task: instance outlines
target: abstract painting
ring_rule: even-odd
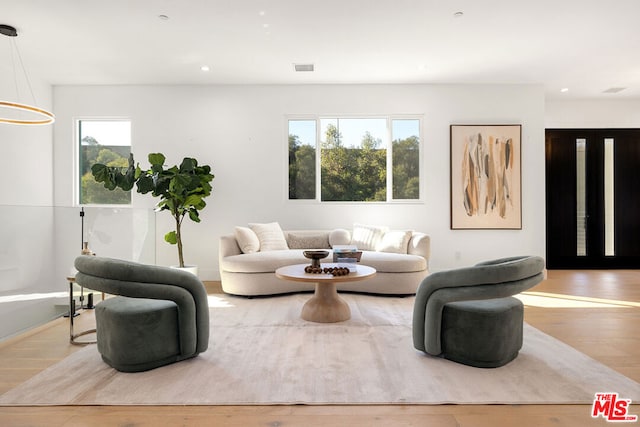
[[[451,229],[521,229],[521,125],[450,125],[451,171]]]

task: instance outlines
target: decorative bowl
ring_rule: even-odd
[[[329,251],[325,250],[305,250],[307,251],[303,251],[303,255],[307,258],[311,259],[312,263],[311,264],[312,267],[319,267],[320,265],[320,259],[326,258],[329,254]]]

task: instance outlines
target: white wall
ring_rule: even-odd
[[[432,235],[432,271],[492,258],[520,254],[544,255],[544,97],[542,87],[526,85],[477,86],[473,85],[384,85],[308,86],[61,86],[54,88],[54,106],[58,119],[55,131],[55,204],[70,206],[73,202],[74,117],[130,117],[132,121],[132,143],[136,160],[145,164],[148,152],[164,152],[171,163],[179,162],[183,156],[194,156],[202,163],[212,165],[215,175],[213,196],[209,199],[200,224],[185,223],[185,262],[199,264],[202,279],[218,279],[218,237],[233,232],[233,226],[254,222],[278,221],[286,229],[351,227],[354,222],[389,225],[394,228],[412,228]],[[296,203],[286,200],[286,114],[400,114],[424,114],[424,200],[419,204],[338,204]],[[449,124],[522,124],[522,194],[523,230],[449,230]],[[157,264],[164,265],[176,264],[176,249],[162,241],[162,235],[172,227],[167,214],[157,216]],[[136,207],[154,206],[155,201],[147,195],[136,195],[133,202]]]
[[[576,100],[570,101],[548,100],[545,104],[545,128],[640,128],[640,100],[636,99],[629,100]]]
[[[0,183],[0,278],[0,340],[16,333],[53,318],[56,314],[54,305],[61,299],[52,296],[57,292],[64,291],[66,284],[63,277],[57,278],[52,275],[55,264],[53,190],[53,159],[52,126],[23,126],[0,124],[0,156],[2,160],[2,179]],[[0,100],[34,104],[27,90],[21,90],[21,97],[17,98],[14,78],[2,78],[0,82]],[[52,87],[34,75],[31,81],[37,107],[48,109],[52,108]],[[9,76],[11,71],[4,67],[0,75]],[[14,118],[19,116],[9,114]]]

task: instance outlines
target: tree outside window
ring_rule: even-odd
[[[415,200],[420,198],[420,119],[356,118],[323,118],[316,120],[289,120],[289,199],[317,199],[316,188],[320,187],[320,200],[324,202],[338,201],[361,202],[382,202],[390,200]],[[318,124],[320,131],[318,147],[315,135]],[[317,154],[320,159],[319,166],[315,160]]]
[[[392,147],[393,169],[392,173],[393,189],[393,199],[400,200],[412,200],[419,199],[420,195],[420,172],[419,168],[420,152],[420,124],[419,120],[413,119],[397,119],[392,121]]]
[[[118,189],[112,191],[104,188],[103,184],[95,182],[90,168],[96,163],[101,163],[106,165],[127,168],[129,155],[131,151],[131,123],[127,120],[91,120],[78,120],[79,168],[79,203],[83,205],[97,204],[112,205],[125,205],[131,203],[131,192]]]
[[[289,123],[288,151],[289,155],[289,199],[316,199],[316,122],[313,120],[290,120]]]

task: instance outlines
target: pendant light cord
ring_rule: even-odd
[[[20,99],[15,60],[14,57],[14,50],[17,57],[28,88],[34,105],[37,105],[37,103],[32,87],[29,76],[24,65],[16,40],[13,37],[10,41],[12,50],[11,54],[12,58],[13,69],[14,75],[14,80],[16,88],[16,93],[17,99]]]

